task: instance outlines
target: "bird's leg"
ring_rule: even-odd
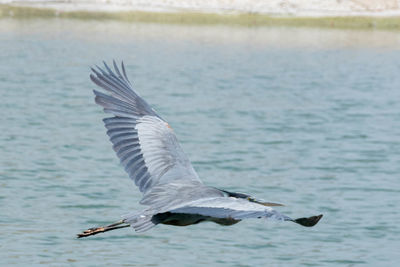
[[[90,228],[91,229],[86,230],[79,234],[77,234],[77,238],[80,238],[98,234],[98,233],[102,233],[104,232],[127,227],[131,226],[129,224],[123,225],[120,224],[125,224],[125,221],[123,220],[117,222],[106,226]]]

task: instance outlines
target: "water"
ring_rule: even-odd
[[[1,99],[0,172],[0,265],[103,266],[338,266],[393,266],[399,262],[400,138],[400,36],[398,32],[358,31],[272,28],[228,28],[220,26],[203,27],[64,20],[4,20],[0,21],[0,95]],[[142,235],[125,229],[82,240],[75,239],[75,234],[87,228],[116,221],[127,212],[140,209],[140,195],[120,166],[112,150],[101,121],[105,114],[94,104],[91,90],[95,86],[88,80],[89,66],[114,59],[126,61],[128,74],[137,89],[172,126],[203,181],[217,187],[251,193],[259,198],[286,204],[278,210],[296,218],[324,213],[322,221],[315,228],[305,228],[289,223],[278,223],[253,219],[228,227],[207,223],[183,228],[161,225]]]

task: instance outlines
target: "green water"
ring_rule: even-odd
[[[0,265],[110,266],[393,266],[400,261],[400,212],[398,206],[400,199],[400,36],[398,32],[321,30],[309,29],[206,27],[69,20],[22,20],[2,19],[0,23],[0,248]],[[304,228],[294,224],[253,219],[228,227],[207,223],[187,227],[159,226],[143,234],[136,234],[132,229],[124,229],[81,240],[75,239],[75,234],[89,227],[114,222],[127,212],[143,209],[138,203],[141,196],[119,164],[108,140],[101,119],[105,116],[93,100],[94,85],[89,81],[89,66],[114,59],[125,61],[129,77],[138,91],[172,126],[202,180],[212,186],[249,193],[265,200],[286,204],[278,209],[293,218],[323,213],[324,217],[315,228]]]

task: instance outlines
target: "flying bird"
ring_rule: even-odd
[[[203,222],[209,221],[222,225],[233,225],[244,219],[251,218],[267,218],[293,222],[306,227],[311,227],[317,224],[323,215],[293,219],[277,211],[271,207],[283,205],[257,199],[247,194],[223,190],[203,184],[188,158],[183,151],[171,126],[142,98],[135,91],[127,76],[123,62],[120,70],[114,61],[113,70],[104,62],[104,68],[91,69],[90,79],[108,94],[94,90],[95,102],[104,108],[105,113],[111,113],[111,117],[103,119],[106,129],[114,150],[126,172],[138,187],[143,196],[140,203],[145,206],[144,210],[124,215],[120,221],[106,226],[89,228],[76,236],[80,238],[126,227],[133,227],[136,232],[144,232],[159,224],[164,224],[178,226],[186,226]]]

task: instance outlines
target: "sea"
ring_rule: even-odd
[[[2,18],[0,25],[0,266],[334,266],[396,266],[400,261],[400,62],[400,33],[396,31],[208,25],[185,25],[53,18],[35,19]],[[248,219],[229,227],[206,223],[183,227],[160,225],[142,234],[126,228],[78,240],[75,235],[88,228],[118,221],[124,214],[145,209],[139,203],[142,195],[120,165],[106,134],[102,119],[108,116],[94,102],[93,89],[97,88],[89,79],[90,67],[112,64],[113,59],[119,64],[123,61],[134,88],[172,127],[199,176],[205,184],[230,191],[246,193],[260,199],[286,205],[275,209],[293,218],[324,214],[318,225],[309,229],[290,222],[281,222],[264,219]]]

